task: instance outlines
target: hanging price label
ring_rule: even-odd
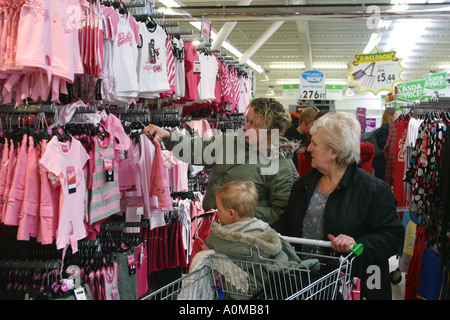
[[[303,90],[301,93],[301,99],[316,100],[325,100],[326,96],[326,94],[325,93],[318,90]]]
[[[350,84],[355,85],[359,88],[359,93],[366,91],[370,91],[376,94],[383,90],[393,91],[395,83],[402,81],[400,74],[405,69],[400,65],[401,59],[397,58],[394,51],[386,52],[381,52],[375,47],[372,52],[368,54],[357,53],[355,61],[351,65],[351,70],[346,74],[350,75],[352,80]]]
[[[300,78],[300,99],[317,100],[325,100],[326,94],[325,76],[322,72],[315,70],[311,70],[303,72]]]

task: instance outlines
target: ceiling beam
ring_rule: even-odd
[[[237,22],[233,21],[229,22],[225,22],[224,24],[217,34],[216,38],[215,38],[211,44],[211,49],[219,49],[223,43],[228,37],[234,28],[236,26]],[[240,6],[247,6],[253,1],[251,0],[240,0],[237,5]]]
[[[306,70],[311,70],[313,65],[312,56],[311,46],[311,42],[309,30],[309,26],[307,21],[297,21],[296,23],[299,36],[301,49],[303,54],[304,62]]]
[[[243,55],[239,60],[240,63],[246,63],[248,59],[250,59],[257,50],[273,35],[284,22],[285,21],[276,21],[278,22],[273,22],[271,26],[262,34],[260,38],[259,38],[245,51]]]
[[[409,4],[408,10],[404,11],[393,11],[393,6],[390,4],[371,3],[359,4],[336,4],[318,5],[263,5],[241,6],[237,5],[233,6],[188,6],[176,8],[172,8],[173,18],[170,13],[165,15],[165,19],[179,19],[182,17],[188,20],[197,19],[204,16],[211,21],[256,21],[268,20],[277,21],[333,20],[365,19],[369,18],[373,13],[367,12],[367,8],[374,4],[378,7],[383,18],[392,19],[420,18],[441,19],[447,20],[450,13],[450,8],[447,3],[425,4]]]

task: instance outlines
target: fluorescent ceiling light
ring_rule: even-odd
[[[298,84],[300,83],[300,79],[293,79],[289,80],[280,80],[276,82],[278,85],[293,84]]]
[[[300,83],[300,79],[286,79],[284,80],[279,80],[275,83],[277,83],[277,85],[294,84],[298,84]],[[332,84],[337,85],[341,84],[344,85],[349,83],[345,80],[337,79],[325,79],[325,84]]]
[[[441,65],[440,64],[439,69],[450,69],[450,65]]]
[[[303,64],[275,64],[268,66],[272,69],[305,69],[305,65]],[[316,64],[312,66],[315,69],[347,69],[349,65],[345,64]]]
[[[260,66],[256,64],[252,61],[251,60],[247,60],[246,63],[247,64],[252,68],[259,73],[263,73],[264,71],[264,69]]]
[[[317,69],[347,69],[348,67],[348,65],[346,64],[316,64],[312,66],[314,67],[312,68]]]
[[[180,5],[176,2],[173,0],[159,0],[159,2],[160,2],[165,6],[169,8],[174,7],[180,7]]]
[[[276,64],[274,65],[270,65],[270,68],[275,69],[304,69],[305,67],[305,65],[299,64]]]
[[[334,85],[343,85],[348,84],[348,81],[339,79],[325,79],[325,84]]]
[[[411,54],[422,35],[426,33],[426,28],[431,24],[431,20],[423,20],[397,20],[393,23],[391,28],[392,30],[384,48],[386,52],[387,51],[393,50],[396,52],[396,56],[403,59],[402,65],[408,64],[408,58]]]

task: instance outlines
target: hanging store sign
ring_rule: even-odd
[[[397,100],[399,101],[410,102],[420,100],[424,100],[427,96],[425,89],[426,80],[425,79],[419,80],[401,83],[397,84],[399,91],[397,95]]]
[[[329,100],[342,100],[343,98],[343,85],[326,85],[326,99]]]
[[[397,58],[395,51],[383,52],[380,51],[375,47],[370,54],[365,54],[359,53],[355,55],[355,60],[351,64],[351,70],[347,74],[351,76],[351,85],[354,85],[358,87],[360,93],[367,91],[374,93],[375,95],[384,90],[390,91],[394,91],[394,84],[402,81],[400,74],[405,70],[401,65],[401,59]]]
[[[439,90],[444,89],[447,87],[447,82],[446,80],[447,72],[443,72],[441,73],[429,74],[424,76],[425,82],[425,89],[435,90]]]
[[[298,99],[300,95],[300,85],[298,84],[285,84],[287,85],[283,85],[283,98],[286,99]]]
[[[325,76],[322,72],[314,70],[310,70],[302,73],[300,77],[300,99],[315,100],[326,100],[326,93]]]
[[[360,123],[361,127],[361,134],[363,134],[365,130],[366,124],[366,108],[357,107],[356,110],[356,115],[357,119]]]
[[[207,19],[203,16],[202,15],[201,22],[201,33],[202,37],[205,37],[210,38],[211,36],[211,21]]]

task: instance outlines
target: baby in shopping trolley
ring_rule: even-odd
[[[198,263],[206,258],[211,266],[220,276],[216,277],[218,282],[216,288],[224,293],[228,298],[237,299],[284,299],[296,290],[300,290],[311,281],[311,271],[319,268],[317,259],[301,260],[290,243],[280,237],[278,233],[265,222],[255,217],[258,195],[255,185],[248,181],[234,181],[226,184],[217,192],[216,199],[218,220],[211,223],[211,232],[204,242],[210,250],[198,253],[191,263],[191,271]],[[288,287],[291,292],[287,292]]]

